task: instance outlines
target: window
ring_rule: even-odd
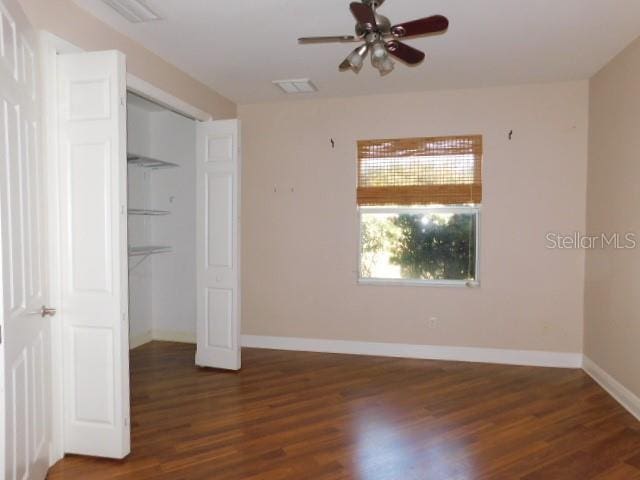
[[[431,283],[461,285],[478,282],[478,257],[477,252],[479,211],[482,199],[482,136],[458,136],[449,137],[359,141],[358,146],[358,181],[357,198],[360,216],[360,280],[366,282],[384,282]]]

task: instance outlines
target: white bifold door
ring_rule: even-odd
[[[58,55],[56,68],[57,124],[58,149],[52,174],[48,178],[40,160],[41,131],[38,91],[38,54],[33,36],[16,0],[0,0],[0,190],[1,276],[0,411],[0,478],[15,480],[43,480],[48,469],[52,430],[50,369],[52,321],[62,330],[63,370],[63,452],[121,459],[130,453],[127,230],[126,68],[124,55],[115,51]],[[240,169],[239,124],[236,120],[198,123],[197,170],[197,311],[198,339],[196,363],[201,366],[238,370],[240,366],[240,257],[239,253]],[[59,284],[58,315],[47,305],[49,269],[45,253],[51,240],[59,246],[56,258],[60,275],[52,280]],[[50,214],[59,220],[56,238],[50,238],[44,226]],[[54,182],[57,200],[45,203],[45,186]]]
[[[63,327],[64,374],[64,451],[68,453],[115,458],[124,458],[130,451],[128,329],[126,102],[126,76],[125,57],[118,51],[59,55],[57,64],[59,111],[59,157],[61,312]]]
[[[197,177],[196,181],[197,209],[197,343],[196,364],[200,366],[236,370],[241,367],[240,340],[240,258],[239,249],[240,227],[240,171],[239,122],[234,120],[199,123],[197,134]]]
[[[45,477],[49,462],[49,451],[51,440],[50,375],[51,319],[48,314],[53,312],[42,308],[48,300],[46,249],[44,175],[41,157],[41,127],[39,106],[40,102],[37,40],[16,0],[0,0],[0,218],[2,275],[0,281],[1,300],[0,387],[0,478],[8,480],[41,480]]]

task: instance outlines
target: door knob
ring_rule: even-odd
[[[42,318],[48,317],[46,316],[52,317],[56,315],[57,311],[55,308],[50,308],[43,305],[38,313],[39,313]]]

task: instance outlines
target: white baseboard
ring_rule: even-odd
[[[582,354],[574,353],[522,350],[516,350],[470,347],[461,347],[383,343],[337,340],[313,339],[303,338],[242,335],[242,346],[253,348],[349,354],[440,360],[535,366],[569,368],[580,368],[582,364]]]
[[[629,390],[613,377],[585,355],[583,361],[583,369],[607,392],[623,406],[627,410],[640,421],[640,398]]]
[[[154,329],[151,335],[153,340],[160,341],[174,342],[181,343],[188,343],[197,344],[196,334],[192,332],[173,331],[163,330],[156,330]]]
[[[162,341],[182,343],[189,343],[196,344],[196,334],[189,332],[167,331],[159,330],[153,330],[152,332],[133,337],[131,337],[129,342],[131,350],[153,341]]]
[[[149,331],[149,333],[145,333],[137,336],[131,337],[129,341],[129,346],[130,350],[131,350],[143,345],[152,341],[152,335]]]

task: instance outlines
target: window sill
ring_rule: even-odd
[[[442,280],[404,280],[382,279],[364,279],[360,278],[358,281],[358,285],[365,286],[385,286],[414,287],[418,286],[423,287],[442,287],[465,288],[480,288],[480,282],[476,281],[460,281],[454,280],[450,281]]]

